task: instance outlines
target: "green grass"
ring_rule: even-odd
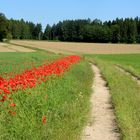
[[[7,76],[6,72],[7,73],[12,73],[12,75],[19,73],[20,73],[25,69],[29,69],[33,67],[34,66],[38,66],[42,64],[43,63],[48,61],[49,62],[57,58],[62,57],[61,55],[57,55],[57,54],[50,53],[43,51],[36,51],[38,52],[26,53],[13,52],[11,53],[0,53],[0,75],[2,75],[2,77],[6,78]]]
[[[110,91],[112,98],[112,103],[114,106],[118,124],[119,127],[122,135],[122,139],[125,140],[139,140],[140,138],[140,106],[139,108],[140,102],[140,87],[137,83],[136,81],[133,81],[131,76],[129,76],[115,68],[114,64],[119,64],[126,68],[132,67],[134,71],[132,72],[136,71],[137,75],[140,71],[139,63],[140,57],[140,55],[86,55],[87,60],[97,64],[106,80],[107,80]]]
[[[110,62],[116,64],[120,64],[120,65],[128,70],[133,73],[139,76],[140,78],[140,54],[123,54],[125,55],[121,54],[116,54],[118,55],[94,55],[94,57],[101,59],[105,61]]]
[[[89,111],[89,99],[91,91],[91,87],[93,74],[89,64],[85,61],[81,61],[81,62],[71,67],[70,71],[66,72],[63,76],[52,79],[42,84],[37,86],[34,88],[23,91],[19,90],[19,91],[11,95],[16,105],[12,110],[16,112],[16,116],[11,116],[8,112],[11,108],[6,105],[0,107],[0,140],[18,140],[22,139],[39,140],[75,140],[80,139],[81,132],[84,125],[87,119],[87,115]],[[24,69],[31,67],[30,63],[35,61],[35,65],[41,65],[42,61],[46,60],[50,61],[57,58],[62,56],[51,54],[45,52],[41,52],[37,51],[36,53],[1,53],[0,58],[0,64],[2,65],[6,63],[5,69],[1,68],[1,73],[6,72],[13,72],[12,65],[15,64],[14,72],[16,73],[21,71]],[[46,124],[42,124],[42,116],[46,116]],[[28,62],[23,67],[22,66],[24,62]]]

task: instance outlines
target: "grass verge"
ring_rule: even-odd
[[[137,83],[137,82],[132,80],[131,76],[129,76],[121,72],[117,69],[114,66],[115,63],[113,63],[113,58],[112,56],[112,60],[108,61],[105,59],[96,56],[87,56],[87,59],[92,62],[97,64],[99,68],[100,68],[103,75],[106,79],[108,83],[109,89],[110,87],[110,91],[112,98],[112,102],[114,106],[117,119],[118,125],[121,131],[123,140],[139,140],[140,136],[140,113],[139,103],[140,105],[140,87]],[[105,58],[105,54],[104,57]]]

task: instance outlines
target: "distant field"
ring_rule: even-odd
[[[26,48],[19,46],[13,45],[5,43],[0,43],[0,52],[32,52],[36,51],[28,48]]]
[[[77,43],[61,42],[57,42],[39,41],[26,41],[16,40],[12,40],[11,43],[12,43],[25,46],[33,47],[42,49],[53,52],[57,53],[74,54],[125,54],[140,53],[140,45],[132,44],[134,45],[122,44],[110,44],[92,43]]]

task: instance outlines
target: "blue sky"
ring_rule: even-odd
[[[56,23],[61,20],[61,21],[67,19],[85,19],[89,18],[93,19],[97,18],[102,20],[102,21],[115,19],[117,17],[121,18],[128,17],[134,17],[139,16],[140,18],[140,0],[0,0],[0,12],[3,12],[6,16],[8,18],[20,19],[22,18],[29,21],[37,22],[42,23],[42,24],[44,28],[46,24],[51,24]]]

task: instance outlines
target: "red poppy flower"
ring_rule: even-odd
[[[15,116],[16,114],[16,112],[11,110],[8,111],[8,112],[11,116]]]
[[[42,119],[42,123],[45,124],[46,124],[46,116],[43,116]]]
[[[78,62],[81,58],[78,56],[67,56],[67,57],[59,59],[49,64],[43,64],[42,66],[36,67],[31,68],[33,69],[23,71],[21,74],[18,74],[8,80],[4,79],[5,78],[0,77],[0,94],[1,96],[0,101],[3,102],[7,99],[9,94],[13,93],[18,90],[24,90],[28,88],[32,88],[36,86],[38,84],[40,84],[47,81],[47,80],[51,79],[49,76],[53,75],[52,78],[56,78],[56,76],[60,76],[69,70],[71,66],[72,65]],[[13,103],[11,103],[10,106],[17,106]],[[2,94],[6,94],[6,96],[2,96]]]
[[[15,107],[17,105],[14,103],[10,103],[9,106],[11,107]]]

